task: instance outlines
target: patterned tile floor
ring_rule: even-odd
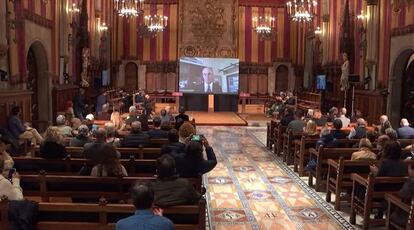
[[[205,135],[214,149],[219,161],[217,166],[214,170],[207,174],[204,180],[208,190],[207,194],[210,229],[223,230],[234,230],[261,229],[266,230],[289,229],[316,229],[320,230],[327,229],[355,229],[349,223],[317,194],[289,169],[284,165],[267,150],[261,141],[266,130],[262,128],[242,127],[198,127],[198,132]]]

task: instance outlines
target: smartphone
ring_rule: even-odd
[[[13,174],[16,172],[16,168],[11,168],[9,171],[8,179],[11,180],[13,178]]]
[[[201,140],[201,135],[194,134],[191,139],[191,141],[196,141],[200,142]]]

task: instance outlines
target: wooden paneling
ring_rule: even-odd
[[[30,121],[31,119],[31,97],[32,93],[31,91],[23,90],[3,90],[1,91],[0,92],[0,127],[6,127],[8,117],[9,117],[11,110],[11,108],[15,105],[19,106],[21,109],[21,117],[23,121]]]
[[[72,85],[59,85],[54,87],[52,92],[53,98],[52,104],[53,112],[53,118],[57,117],[57,112],[65,111],[67,101],[73,101],[74,96],[75,96],[78,91],[78,86]]]
[[[381,95],[380,91],[371,91],[359,90],[355,90],[355,101],[354,108],[360,110],[362,113],[364,117],[370,124],[374,122],[378,122],[379,118],[380,115],[385,113],[386,107],[386,101],[385,103],[386,98],[382,95]]]

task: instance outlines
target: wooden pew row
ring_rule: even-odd
[[[276,126],[276,124],[280,121],[273,120],[273,119],[269,122],[267,122],[267,130],[266,147],[271,150],[274,143],[274,134],[275,134],[274,130]]]
[[[43,202],[49,202],[51,197],[57,197],[74,198],[98,200],[102,197],[108,200],[110,199],[117,200],[124,200],[128,199],[128,193],[131,186],[136,180],[145,181],[155,181],[156,177],[125,177],[121,178],[111,177],[74,176],[58,175],[46,175],[43,171],[38,175],[21,175],[21,185],[25,197],[40,197]],[[202,177],[198,178],[187,178],[194,186],[197,191],[202,192]]]
[[[387,193],[385,194],[385,198],[387,201],[388,205],[387,207],[388,209],[386,217],[386,229],[408,230],[413,230],[414,228],[414,199],[412,199],[410,205],[403,202],[400,197],[396,194],[391,193]],[[394,208],[398,208],[404,213],[408,216],[406,225],[402,226],[397,223],[396,223],[390,218],[392,213],[391,211],[396,209]]]
[[[356,224],[356,214],[360,214],[363,220],[363,224],[362,229],[369,229],[369,227],[378,226],[385,226],[385,219],[371,219],[372,209],[380,209],[383,207],[382,202],[384,201],[386,193],[397,193],[408,179],[408,177],[376,177],[372,172],[367,176],[360,175],[355,173],[350,175],[353,183],[351,202],[350,224]]]
[[[133,215],[135,210],[134,206],[130,204],[107,204],[103,201],[98,204],[72,203],[50,203],[40,202],[38,205],[38,210],[36,230],[71,230],[75,229],[80,230],[115,230],[115,224],[120,219]],[[185,205],[166,207],[163,208],[163,215],[172,220],[177,230],[206,230],[206,202],[204,196],[200,201],[198,205]],[[8,214],[8,200],[0,202],[1,221],[0,226],[2,230],[11,230],[11,225]]]
[[[128,159],[132,156],[136,159],[156,159],[160,157],[161,149],[159,148],[139,147],[137,148],[115,148],[120,152],[122,160],[123,159]],[[72,158],[83,158],[85,157],[83,153],[83,147],[65,147],[67,154]],[[39,146],[35,146],[33,151],[31,154],[32,157],[39,157],[40,155],[40,151],[39,153],[40,148]]]
[[[288,129],[287,132],[283,133],[283,148],[282,146],[283,152],[283,162],[284,162],[288,165],[289,165],[293,164],[294,158],[295,145],[294,141],[299,139],[302,137],[303,133],[301,132],[293,132],[293,131]]]
[[[41,170],[45,171],[49,174],[58,175],[78,175],[82,167],[86,166],[91,169],[94,166],[92,162],[86,159],[80,158],[52,159],[47,159],[35,157],[34,158],[20,157],[14,157],[15,167],[20,174],[38,174]],[[156,172],[156,160],[152,159],[136,159],[132,157],[129,159],[121,159],[120,161],[127,171],[129,176],[153,176]]]
[[[305,175],[305,168],[306,164],[309,159],[309,154],[308,150],[316,146],[316,143],[319,139],[319,135],[314,135],[316,136],[302,136],[300,140],[294,140],[294,171],[298,173],[300,177],[306,176]]]

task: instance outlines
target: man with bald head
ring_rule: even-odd
[[[208,94],[217,93],[221,93],[222,91],[220,83],[217,81],[215,81],[213,68],[209,67],[204,67],[201,72],[202,78],[201,83],[200,81],[196,81],[195,80],[194,85],[190,85],[190,89],[194,89],[194,93],[204,93]]]
[[[141,122],[137,121],[135,121],[131,123],[131,132],[122,140],[121,145],[123,147],[127,147],[136,148],[142,146],[142,147],[146,147],[150,145],[150,137],[146,133],[142,132],[141,126]]]
[[[386,115],[381,115],[380,118],[380,124],[378,128],[379,128],[379,131],[380,135],[384,135],[385,134],[385,130],[389,128],[392,128],[392,126],[389,120],[388,121],[388,116]]]
[[[397,131],[399,140],[400,139],[413,139],[414,137],[414,128],[410,127],[410,125],[407,119],[406,118],[402,118],[400,122],[400,126],[401,126]]]
[[[101,128],[98,128],[95,133],[95,141],[91,143],[86,143],[84,146],[84,151],[83,151],[85,158],[91,160],[94,164],[98,164],[101,162],[102,158],[101,151],[102,147],[107,143],[105,143],[106,137],[106,133],[105,129]]]

